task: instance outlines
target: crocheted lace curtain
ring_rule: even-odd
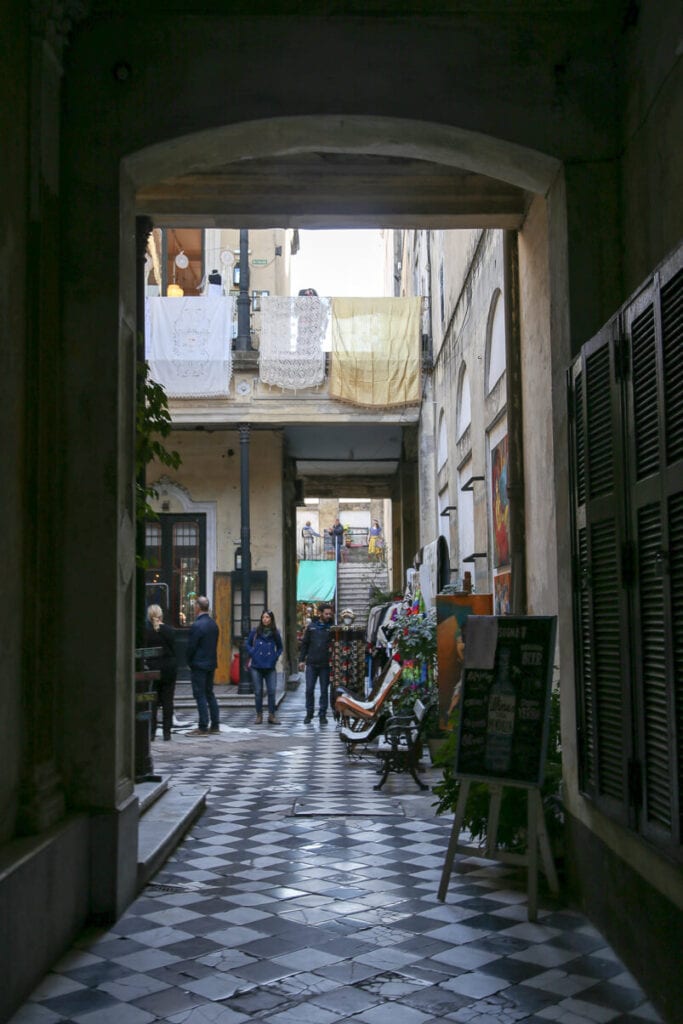
[[[293,390],[315,387],[323,382],[325,370],[325,354],[322,348],[329,320],[329,300],[312,296],[280,297],[265,297],[261,298],[261,325],[259,371],[260,379],[263,383]]]
[[[336,298],[332,300],[332,348],[329,389],[330,397],[356,405],[370,407],[378,406],[389,407],[420,403],[420,361],[421,297],[411,298]]]
[[[227,397],[232,373],[232,345],[234,301],[231,297],[205,296],[176,298],[156,297],[146,299],[146,353],[152,379],[163,386],[169,398],[204,398]]]

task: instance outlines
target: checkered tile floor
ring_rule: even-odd
[[[438,1021],[486,1024],[521,1022],[608,1024],[660,1020],[638,985],[585,917],[545,900],[535,925],[527,921],[524,891],[512,869],[476,859],[461,859],[463,870],[453,875],[444,905],[436,895],[452,820],[433,816],[431,794],[419,794],[410,776],[391,776],[382,793],[371,790],[376,778],[372,765],[349,760],[333,726],[302,726],[302,694],[290,694],[279,709],[278,750],[230,751],[230,745],[202,738],[183,759],[168,759],[175,783],[211,783],[207,810],[157,876],[112,929],[88,931],[55,966],[16,1015],[11,1024],[71,1021],[87,1024],[143,1024],[158,1020],[189,1024],[226,1024],[262,1020],[275,1024],[427,1024]],[[250,726],[254,713],[247,710],[231,715],[231,726]],[[159,743],[156,770],[164,771]]]

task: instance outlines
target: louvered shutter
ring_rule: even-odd
[[[623,448],[619,332],[616,318],[584,347],[570,374],[570,419],[574,564],[574,606],[581,787],[606,813],[625,824],[629,819],[627,771],[631,753],[630,677],[626,625],[628,618],[628,595],[622,575],[626,523],[623,498]]]
[[[637,754],[630,768],[635,800],[640,803],[640,832],[660,845],[678,846],[681,842],[681,797],[683,737],[683,410],[683,272],[679,262],[672,261],[623,311],[623,330],[630,347],[630,371],[626,385],[629,485],[630,533],[635,543],[636,573],[633,607],[634,700],[637,728]]]

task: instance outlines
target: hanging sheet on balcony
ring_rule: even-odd
[[[336,581],[337,563],[333,561],[303,561],[299,562],[297,577],[297,601],[330,601],[334,596],[336,588]]]
[[[329,389],[330,397],[356,405],[392,407],[420,403],[420,367],[421,297],[413,298],[333,298],[331,310],[332,348]]]
[[[155,297],[146,299],[146,357],[150,364],[150,377],[164,387],[168,396],[175,398],[204,398],[227,397],[232,371],[232,345],[234,301],[231,297],[213,296],[177,298]]]
[[[315,296],[271,297],[263,296],[261,300],[261,324],[259,368],[260,380],[264,383],[292,390],[314,387],[322,383],[325,369],[325,355],[322,347],[329,320],[329,300]]]

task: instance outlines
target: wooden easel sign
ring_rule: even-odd
[[[545,825],[540,789],[543,783],[548,737],[552,666],[555,647],[556,617],[534,616],[470,616],[467,622],[455,775],[461,782],[457,808],[438,894],[440,900],[444,901],[456,852],[482,856],[502,862],[528,866],[528,918],[535,921],[537,915],[538,863],[539,854],[551,888],[555,892],[559,889]],[[502,793],[504,785],[528,789],[527,812],[528,848],[523,855],[497,849],[497,832]],[[485,782],[491,790],[486,846],[484,850],[458,842],[471,782]]]

